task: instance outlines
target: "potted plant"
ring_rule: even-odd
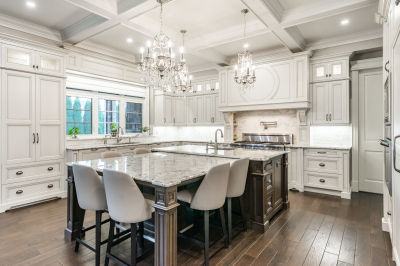
[[[139,129],[145,134],[143,135],[147,135],[150,129],[150,128],[146,126],[144,127],[139,127]]]
[[[79,127],[71,127],[69,130],[68,135],[72,137],[70,138],[72,138],[76,139],[78,134],[81,134]]]
[[[118,133],[118,128],[116,124],[114,123],[112,123],[110,128],[111,130],[111,135],[112,137],[116,137]]]

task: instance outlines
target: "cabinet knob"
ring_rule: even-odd
[[[328,121],[328,114],[326,114],[326,121]]]
[[[328,74],[326,74],[326,77],[328,77]]]
[[[16,194],[22,194],[23,192],[23,190],[18,190],[17,189]]]
[[[319,166],[324,167],[326,165],[324,163],[320,163]]]
[[[33,65],[33,68],[35,68],[35,65]]]
[[[37,70],[39,68],[37,64],[36,66]]]
[[[389,210],[387,213],[390,217],[392,214]],[[400,0],[399,0],[399,1],[400,1]]]
[[[272,180],[270,179],[269,178],[267,182],[270,186],[272,184]]]
[[[53,170],[53,167],[50,167],[46,170],[51,171]]]
[[[99,149],[97,148],[92,148],[91,151],[97,151]]]
[[[48,187],[48,188],[52,188],[53,186],[53,184],[49,184]]]
[[[325,180],[323,179],[318,180],[322,183],[325,183]]]
[[[268,206],[271,207],[272,205],[272,203],[270,202],[268,202]]]
[[[24,173],[22,171],[18,171],[17,170],[16,175],[22,175]]]

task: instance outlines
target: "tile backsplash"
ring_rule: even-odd
[[[352,130],[351,126],[310,126],[310,144],[312,145],[325,146],[323,145],[331,146],[335,145],[352,146]]]

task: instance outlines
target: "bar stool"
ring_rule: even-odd
[[[233,244],[232,243],[232,198],[238,197],[239,199],[243,223],[243,227],[244,231],[247,231],[246,221],[244,213],[244,208],[243,195],[245,188],[248,170],[249,162],[249,158],[244,158],[233,162],[230,168],[229,178],[227,192],[226,198],[227,196],[228,214],[228,236],[229,234],[228,241],[229,245]]]
[[[100,265],[100,246],[108,242],[106,240],[101,243],[101,225],[110,221],[110,219],[102,221],[101,220],[102,213],[107,209],[107,205],[104,184],[101,178],[93,168],[87,166],[74,164],[73,166],[74,180],[75,180],[78,203],[81,209],[80,213],[78,215],[79,224],[78,227],[78,233],[75,246],[75,252],[79,252],[79,245],[81,244],[88,248],[95,253],[95,264],[96,266]],[[96,211],[96,220],[95,225],[84,229],[83,228],[84,219],[86,210]],[[86,243],[81,238],[81,233],[95,228],[95,249]]]
[[[139,242],[139,247],[144,248],[144,229],[143,223],[144,221],[152,218],[154,200],[145,199],[142,193],[131,176],[125,173],[112,170],[105,170],[103,171],[103,175],[109,214],[111,219],[106,253],[105,266],[108,266],[110,259],[116,262],[120,265],[132,266],[141,260],[143,255],[137,259],[136,256],[136,247],[137,233],[140,233]],[[114,236],[115,221],[122,223],[127,223],[131,224],[131,228],[127,230],[131,234],[126,236],[131,238],[131,264],[125,262],[111,254],[111,248],[117,243],[119,243],[128,238],[119,239],[113,242]],[[137,223],[139,223],[139,232],[137,232]]]
[[[134,155],[138,155],[143,154],[151,153],[151,150],[144,148],[135,148],[134,151]]]
[[[106,151],[102,153],[101,154],[101,159],[105,159],[112,158],[121,157],[125,156],[120,152],[114,151]]]
[[[227,248],[227,236],[225,219],[223,206],[225,202],[229,176],[230,163],[226,164],[218,165],[210,169],[198,188],[191,188],[180,191],[177,194],[178,202],[184,206],[190,204],[190,208],[194,210],[204,211],[205,243],[195,240],[194,241],[204,246],[205,252],[204,251],[205,265],[209,266],[209,250],[210,246],[209,239],[209,211],[219,209],[220,213],[223,233],[223,239]],[[179,233],[179,236],[190,240],[191,238]],[[214,246],[218,241],[213,244]]]

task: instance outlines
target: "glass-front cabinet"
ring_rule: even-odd
[[[39,73],[48,74],[59,75],[63,75],[63,67],[62,69],[63,63],[63,57],[46,53],[40,52],[36,52],[36,58],[37,72]]]
[[[347,67],[348,61],[346,60],[337,60],[333,61],[330,61],[312,64],[312,81],[314,82],[327,81],[338,79],[348,78],[349,73],[348,72],[348,65]]]

